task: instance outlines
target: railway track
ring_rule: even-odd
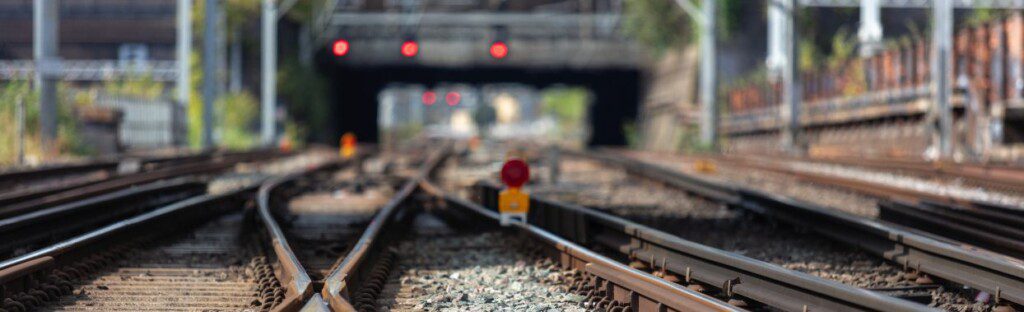
[[[691,194],[709,199],[816,232],[836,241],[852,246],[904,268],[955,284],[965,285],[984,293],[975,293],[999,305],[1019,307],[1022,301],[1020,295],[1024,279],[1021,279],[1020,263],[1016,260],[978,250],[939,238],[921,234],[889,224],[847,214],[810,204],[738,187],[729,186],[684,174],[665,168],[607,154],[588,154],[590,158],[620,167],[633,174],[683,190]]]
[[[657,309],[673,311],[732,311],[732,307],[679,286],[675,286],[610,260],[545,231],[525,225],[512,230],[527,236],[528,245],[543,251],[508,248],[519,244],[509,231],[496,228],[497,216],[481,206],[443,193],[427,181],[440,157],[432,157],[416,177],[407,182],[374,218],[356,245],[331,273],[320,296],[314,296],[312,303],[323,301],[322,306],[337,311],[407,310],[503,307],[552,307],[568,309],[597,309],[624,310],[632,304],[643,310]],[[492,284],[484,285],[490,263],[507,269],[496,274],[498,279],[510,282],[518,291]],[[553,297],[524,296],[536,290]],[[538,271],[550,273],[538,282]],[[419,188],[428,197],[414,196]],[[436,277],[435,281],[423,282]]]
[[[944,195],[922,188],[902,187],[898,185],[877,183],[849,175],[832,175],[815,171],[796,169],[790,164],[735,157],[714,158],[714,161],[730,166],[775,172],[793,177],[799,180],[826,186],[839,188],[878,198],[879,219],[922,230],[948,239],[970,244],[1017,258],[1024,258],[1024,230],[1024,212],[1012,204],[988,201]],[[897,163],[892,169],[902,168],[902,163]]]
[[[279,156],[279,153],[265,150],[219,154],[204,154],[174,158],[157,158],[140,160],[137,165],[141,171],[132,173],[103,175],[101,179],[72,179],[73,183],[43,183],[36,187],[16,189],[12,191],[0,193],[0,217],[8,217],[79,200],[151,182],[191,175],[198,175],[214,173],[221,171],[243,162],[259,161]],[[30,173],[19,173],[24,176]]]
[[[247,310],[296,309],[303,304],[303,294],[311,291],[301,282],[309,277],[297,268],[302,267],[280,243],[286,241],[273,219],[263,212],[253,208],[259,182],[221,192],[196,196],[120,220],[95,230],[86,232],[0,263],[0,286],[3,303],[0,308],[8,311],[55,310],[139,311],[144,310]],[[309,175],[343,166],[345,162],[326,162],[291,176]]]

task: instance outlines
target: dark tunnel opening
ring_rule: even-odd
[[[378,142],[378,93],[391,83],[414,83],[432,87],[439,83],[459,83],[476,84],[499,83],[520,83],[540,88],[558,84],[577,85],[589,89],[594,98],[587,114],[592,131],[588,146],[614,146],[627,144],[624,125],[636,121],[640,94],[641,74],[635,69],[534,69],[495,67],[489,68],[447,68],[415,66],[350,67],[333,65],[326,67],[326,74],[329,79],[332,105],[331,131],[334,139],[347,132],[354,132],[361,142]],[[331,145],[338,142],[323,142]]]

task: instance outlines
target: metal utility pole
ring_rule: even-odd
[[[713,150],[718,150],[718,129],[719,117],[717,105],[717,82],[716,22],[716,0],[704,0],[702,9],[704,17],[704,22],[702,26],[700,39],[701,57],[700,93],[701,101],[701,143]]]
[[[862,0],[860,8],[860,27],[858,32],[858,36],[860,43],[860,56],[865,57],[871,56],[882,49],[882,41],[883,31],[880,19],[880,6],[878,0]]]
[[[768,37],[768,55],[766,59],[766,66],[769,72],[770,80],[778,79],[786,63],[787,55],[785,26],[787,14],[782,5],[774,1],[769,1],[768,6],[768,29],[767,33]]]
[[[176,87],[178,102],[180,106],[180,112],[186,112],[189,104],[190,96],[191,64],[190,64],[192,44],[192,0],[178,0],[177,25],[177,47],[176,56],[178,63]],[[186,130],[188,120],[187,113],[180,113],[177,111],[172,115],[185,121],[177,124],[184,125]],[[174,129],[175,139],[179,144],[187,141],[182,138],[177,138],[178,130]]]
[[[213,136],[213,125],[214,103],[218,96],[219,83],[218,64],[219,52],[221,51],[217,37],[218,29],[220,26],[220,0],[205,0],[205,10],[203,48],[203,55],[202,59],[203,67],[203,147],[208,149],[214,147]]]
[[[952,110],[950,102],[952,90],[951,91],[950,71],[952,67],[952,59],[951,54],[953,31],[953,9],[952,0],[934,0],[933,15],[933,27],[932,74],[933,100],[938,119],[939,143],[940,158],[949,159],[953,155],[952,124]]]
[[[784,46],[786,58],[781,74],[783,81],[783,101],[780,114],[784,123],[782,127],[783,135],[783,144],[789,152],[802,153],[803,148],[801,140],[801,95],[799,79],[799,71],[798,38],[796,23],[797,4],[796,0],[779,0],[772,3],[780,7],[785,16],[781,23],[786,44]]]
[[[276,63],[277,53],[276,49],[277,43],[277,21],[278,17],[277,8],[273,0],[263,0],[262,21],[262,80],[261,87],[262,91],[261,104],[261,138],[264,145],[272,145],[276,134],[275,126],[276,81],[276,76],[277,68]]]
[[[58,105],[57,100],[57,84],[56,73],[59,69],[59,16],[60,0],[34,0],[33,20],[34,36],[33,41],[34,59],[36,67],[35,72],[35,88],[39,93],[39,101],[40,107],[39,116],[41,147],[48,154],[55,149],[52,145],[56,142]]]
[[[692,18],[701,26],[700,44],[701,52],[700,96],[701,102],[701,111],[700,134],[701,143],[713,150],[717,150],[718,144],[718,132],[717,86],[716,67],[717,62],[716,43],[716,11],[715,0],[703,0],[700,9],[689,0],[676,0],[677,4]]]

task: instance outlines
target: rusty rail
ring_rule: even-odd
[[[514,223],[511,230],[540,243],[549,257],[559,260],[563,268],[578,270],[588,275],[587,281],[594,289],[602,291],[601,300],[618,302],[623,311],[741,311],[742,309],[670,281],[630,267],[601,254],[588,249],[583,245],[559,232],[577,232],[584,231],[582,223],[561,223],[562,227],[550,229],[531,223]],[[462,223],[482,225],[497,229],[499,219],[495,205],[480,204],[441,192],[435,187],[426,186],[424,189],[445,201],[447,208],[443,211],[462,219]]]
[[[82,200],[0,220],[0,256],[10,255],[15,249],[51,243],[64,239],[71,235],[80,233],[90,228],[98,227],[114,220],[120,219],[191,197],[206,193],[206,184],[193,181],[179,181],[177,182],[157,182],[134,188],[126,189]]]
[[[644,262],[649,266],[678,276],[680,281],[690,284],[696,283],[721,290],[728,299],[747,299],[786,311],[911,311],[927,310],[923,306],[833,281],[786,269],[761,261],[692,242],[634,222],[586,207],[536,197],[531,199],[531,209],[528,219],[529,224],[584,246],[596,245],[620,254],[624,257]],[[499,188],[494,184],[482,183],[477,185],[478,200],[490,210],[496,209]]]
[[[279,305],[275,306],[274,311],[299,311],[315,293],[312,280],[292,249],[284,233],[275,218],[275,209],[283,206],[281,201],[292,194],[296,193],[297,185],[301,178],[308,176],[314,173],[338,169],[358,162],[337,160],[302,172],[268,180],[261,185],[257,194],[257,203],[258,215],[267,237],[264,241],[269,243],[275,257],[280,265],[281,270],[276,273],[286,291],[285,298]]]
[[[854,179],[800,171],[738,157],[721,157],[714,159],[735,165],[786,174],[808,182],[839,187],[882,199],[878,205],[880,219],[918,229],[956,241],[973,244],[994,251],[1020,258],[1024,258],[1024,225],[1024,211],[1010,206],[938,195],[928,192],[883,185]]]
[[[234,210],[240,210],[243,203],[249,200],[256,191],[256,185],[221,194],[197,196],[105,226],[15,258],[0,262],[0,298],[5,299],[4,306],[12,299],[37,302],[43,298],[53,299],[70,293],[72,287],[66,280],[66,276],[81,276],[83,270],[94,270],[109,260],[109,252],[119,244],[146,238],[153,238]]]
[[[908,268],[983,291],[994,295],[997,303],[1024,304],[1024,263],[1016,259],[974,248],[944,239],[905,229],[887,222],[868,219],[793,199],[711,181],[663,167],[605,153],[584,153],[568,151],[572,155],[596,160],[623,168],[632,174],[663,182],[669,185],[699,195],[703,189],[712,188],[728,193],[731,200],[724,203],[771,217],[794,225],[811,229],[834,240],[854,246]]]
[[[20,192],[0,195],[0,218],[5,218],[87,198],[133,186],[160,180],[190,175],[211,173],[221,171],[231,167],[241,162],[254,161],[275,157],[279,154],[263,151],[248,153],[234,153],[211,158],[206,161],[191,160],[181,165],[166,163],[154,170],[122,176],[94,183],[68,188],[59,188],[52,190],[35,191],[24,193]]]
[[[310,305],[322,307],[326,305],[331,311],[356,311],[357,307],[353,306],[351,302],[352,297],[359,289],[368,276],[374,265],[381,257],[381,249],[388,241],[394,237],[396,231],[387,231],[394,228],[396,224],[405,224],[414,213],[409,209],[402,209],[412,198],[420,183],[428,178],[448,156],[450,152],[450,146],[446,144],[441,149],[431,154],[427,160],[421,167],[415,177],[406,182],[403,186],[380,210],[373,218],[360,238],[343,260],[334,267],[326,278],[320,298],[313,298]],[[321,303],[316,300],[326,301]]]

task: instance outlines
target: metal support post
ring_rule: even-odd
[[[952,110],[950,102],[951,91],[950,71],[952,67],[952,61],[951,52],[953,32],[953,9],[952,0],[934,0],[933,19],[932,81],[933,95],[933,108],[938,119],[938,145],[940,158],[947,159],[952,157],[953,152],[952,127],[953,129]]]
[[[179,137],[180,132],[177,126],[182,126],[187,132],[188,126],[188,121],[187,114],[190,97],[191,63],[190,65],[192,44],[192,0],[178,0],[177,29],[177,49],[176,53],[177,63],[177,84],[176,89],[178,102],[181,109],[173,111],[173,116],[183,121],[181,122],[176,122],[173,132],[175,136],[174,141],[179,144],[183,144],[187,141],[183,138]]]
[[[717,89],[716,66],[717,62],[716,41],[716,0],[704,0],[702,4],[703,23],[700,36],[701,56],[700,96],[701,100],[701,143],[712,150],[717,150],[718,144],[718,126]]]
[[[787,15],[782,3],[775,1],[769,1],[768,6],[768,55],[766,59],[766,66],[769,72],[769,78],[773,80],[778,79],[785,65],[787,56],[786,51],[786,28],[785,26]]]
[[[242,34],[242,30],[234,30],[232,33],[232,37],[230,50],[229,71],[229,91],[233,93],[241,92],[242,88],[242,77],[243,73],[242,62],[242,42],[241,38]]]
[[[39,94],[39,118],[41,145],[44,153],[48,155],[55,150],[53,145],[56,141],[58,127],[57,122],[58,107],[57,98],[57,86],[58,80],[54,78],[59,65],[59,16],[60,0],[34,0],[33,20],[34,36],[33,40],[34,56],[36,66],[35,75],[35,87]]]
[[[220,27],[220,0],[205,0],[205,10],[203,48],[203,55],[202,59],[203,67],[203,147],[208,149],[214,146],[213,138],[214,104],[218,96],[218,67],[219,49],[217,37],[218,28]]]
[[[880,8],[878,0],[862,0],[860,10],[860,27],[858,32],[858,36],[860,43],[860,56],[865,57],[871,56],[882,49],[882,41],[883,31],[880,19]]]
[[[262,91],[261,104],[261,138],[264,145],[268,145],[273,144],[276,132],[275,127],[276,80],[277,36],[277,20],[278,16],[276,7],[273,0],[263,0],[262,37],[262,80],[261,87]]]
[[[778,1],[785,13],[784,32],[786,39],[785,49],[786,55],[786,63],[782,70],[783,86],[783,101],[781,114],[783,122],[783,144],[791,153],[802,153],[803,145],[801,141],[801,95],[799,79],[799,56],[798,43],[799,37],[797,33],[796,22],[797,4],[796,0],[781,0]]]

